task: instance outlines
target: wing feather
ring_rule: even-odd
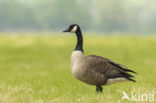
[[[87,62],[88,66],[97,72],[102,73],[100,74],[104,75],[109,78],[118,78],[123,77],[131,81],[135,81],[134,82],[136,81],[130,78],[133,77],[134,77],[134,76],[126,72],[128,72],[137,73],[129,69],[125,66],[120,64],[115,63],[110,60],[109,59],[94,55],[90,55],[86,57],[88,62],[88,64]]]

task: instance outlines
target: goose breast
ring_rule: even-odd
[[[80,51],[73,51],[71,58],[71,64],[72,74],[79,80],[84,82],[88,84],[95,85],[99,84],[100,85],[105,83],[106,79],[104,75],[94,70],[91,66],[90,62],[89,62],[87,57],[83,55],[84,54]]]

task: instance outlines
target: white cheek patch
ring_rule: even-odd
[[[77,29],[77,25],[76,27],[75,25],[71,31],[73,33],[75,33]]]

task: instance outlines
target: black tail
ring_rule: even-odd
[[[125,66],[120,64],[115,63],[111,61],[109,63],[121,69],[122,70],[126,71],[127,72],[131,72],[137,74],[137,73],[132,70],[128,69],[129,68]]]
[[[130,74],[125,72],[121,72],[120,75],[125,78],[131,81],[136,82],[134,79],[131,78],[134,78],[134,76]]]
[[[120,75],[117,76],[122,77],[123,77],[130,81],[137,82],[133,79],[131,78],[134,78],[134,76],[126,72],[131,72],[137,74],[137,73],[132,70],[128,69],[126,66],[112,62],[113,61],[109,61],[109,63],[122,70],[121,72],[120,70]]]
[[[135,80],[128,77],[125,78],[133,82],[137,82]]]

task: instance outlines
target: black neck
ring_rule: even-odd
[[[76,46],[75,51],[77,50],[78,51],[82,51],[83,53],[83,39],[82,35],[81,30],[77,30],[76,33],[77,38],[77,42]]]

